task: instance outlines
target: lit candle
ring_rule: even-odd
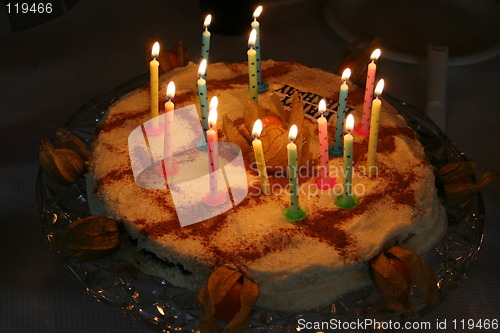
[[[252,29],[256,29],[256,39],[254,47],[257,53],[256,55],[257,71],[257,77],[258,87],[259,93],[263,91],[269,86],[262,81],[261,60],[261,53],[260,24],[257,19],[258,19],[262,12],[263,6],[258,6],[253,14],[253,20],[251,24]]]
[[[254,124],[252,134],[253,139],[252,145],[254,152],[256,162],[262,190],[265,195],[270,195],[270,187],[267,172],[264,154],[261,141],[259,138],[261,134],[263,125],[262,126],[262,122],[259,118]]]
[[[213,128],[216,126],[217,118],[217,108],[211,108],[208,119],[209,126],[209,130],[207,132],[208,151],[209,163],[209,170],[210,176],[209,175],[210,186],[210,198],[216,198],[218,191],[218,179],[216,171],[218,168],[218,140],[217,131]]]
[[[203,59],[200,64],[198,72],[198,79],[197,83],[198,89],[198,94],[200,105],[200,110],[202,121],[202,126],[204,131],[205,137],[208,130],[208,99],[207,92],[206,81],[203,77],[205,73],[207,64],[207,60]]]
[[[209,110],[216,109],[218,108],[218,98],[217,96],[213,96],[210,101],[209,108]],[[213,122],[212,127],[212,128],[217,134],[217,123],[215,122]],[[210,115],[210,110],[209,113]]]
[[[361,124],[356,129],[357,133],[363,136],[368,136],[369,134],[370,128],[371,108],[373,96],[375,78],[377,65],[376,67],[375,61],[379,58],[381,53],[380,48],[373,51],[371,57],[371,61],[368,66],[367,73],[365,93],[364,100]]]
[[[256,31],[257,30],[253,29],[250,35],[248,42],[249,49],[247,52],[248,59],[249,79],[249,88],[250,98],[257,103],[258,101],[258,92],[257,69],[257,59],[256,52],[254,48],[256,37]]]
[[[340,207],[347,209],[354,207],[358,202],[357,198],[352,192],[353,158],[353,137],[351,133],[353,129],[354,125],[354,118],[352,114],[349,114],[346,121],[346,129],[347,133],[344,137],[344,180],[343,195],[338,196],[335,204]]]
[[[321,99],[319,103],[318,109],[320,113],[321,117],[317,119],[318,127],[319,139],[320,161],[320,176],[316,184],[319,188],[323,189],[327,189],[332,188],[335,184],[335,179],[330,177],[329,173],[328,140],[328,133],[327,120],[324,116],[326,109],[326,103],[324,99]]]
[[[151,55],[153,59],[150,63],[150,115],[152,119],[152,128],[157,129],[159,125],[158,114],[159,116],[159,101],[158,97],[159,81],[159,63],[157,60],[159,53],[160,46],[158,42],[155,42],[153,46]]]
[[[339,157],[343,155],[342,142],[342,137],[344,126],[345,117],[347,104],[348,92],[348,88],[347,81],[351,74],[351,70],[348,68],[346,68],[343,73],[341,78],[342,82],[339,93],[339,99],[337,111],[336,125],[336,129],[334,142],[333,149],[330,150],[330,155],[333,157]]]
[[[305,218],[305,212],[299,205],[299,198],[298,191],[299,193],[298,180],[298,172],[297,149],[295,142],[298,133],[298,129],[296,125],[292,125],[289,131],[289,138],[288,136],[289,144],[287,145],[288,161],[288,172],[290,191],[290,205],[283,212],[288,221],[299,221]]]
[[[352,196],[352,182],[353,148],[353,137],[351,133],[353,128],[354,123],[354,119],[351,113],[347,118],[346,125],[346,129],[347,133],[344,137],[344,171],[345,175],[344,184],[344,196]]]
[[[218,186],[218,137],[216,128],[217,118],[217,107],[215,102],[209,112],[208,119],[209,128],[207,132],[208,155],[209,171],[209,185],[210,189],[206,196],[202,198],[202,202],[209,206],[215,207],[224,203],[229,199],[227,192],[219,191]]]
[[[209,51],[211,34],[208,30],[209,25],[210,27],[212,17],[210,14],[206,16],[204,23],[204,29],[205,29],[202,35],[202,41],[201,58],[207,60],[208,62],[209,55]],[[203,78],[206,79],[206,70],[203,75]]]
[[[371,117],[370,130],[368,151],[367,164],[370,177],[371,175],[371,169],[377,170],[376,156],[377,148],[378,136],[380,116],[381,105],[381,101],[379,98],[383,90],[384,86],[384,81],[382,78],[377,84],[375,90],[375,94],[376,98],[372,101],[372,113]]]
[[[164,143],[164,164],[166,172],[172,171],[172,142],[174,127],[173,128],[174,114],[174,110],[175,106],[172,100],[175,95],[175,85],[172,80],[167,86],[166,92],[167,100],[164,106],[165,112],[165,120]],[[169,175],[172,176],[172,174]]]

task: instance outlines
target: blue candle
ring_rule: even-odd
[[[204,23],[204,27],[205,29],[202,35],[202,41],[201,56],[202,60],[204,59],[208,61],[209,55],[209,51],[211,34],[208,30],[209,25],[210,27],[211,21],[211,16],[210,14],[206,16]],[[203,78],[206,79],[206,70],[204,74],[203,73]]]
[[[207,60],[203,59],[199,67],[198,74],[199,78],[197,82],[198,90],[198,94],[200,105],[200,110],[202,121],[202,125],[205,135],[208,130],[208,99],[207,92],[206,81],[203,77],[206,70]]]
[[[344,70],[342,77],[342,83],[339,94],[339,99],[337,111],[337,116],[336,129],[334,143],[333,147],[330,147],[329,152],[330,156],[334,157],[338,157],[343,156],[342,137],[344,126],[348,94],[348,86],[346,82],[350,76],[351,72],[349,68]]]

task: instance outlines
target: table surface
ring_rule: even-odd
[[[7,33],[6,16],[0,16],[0,40],[0,221],[1,225],[0,332],[147,332],[151,331],[92,299],[70,275],[45,244],[35,204],[35,182],[38,168],[37,151],[41,138],[52,135],[55,127],[63,125],[80,106],[93,97],[116,87],[122,83],[147,71],[144,61],[144,50],[148,36],[155,35],[167,46],[182,40],[190,52],[191,61],[198,61],[203,18],[198,1],[150,0],[145,1],[119,0],[101,1],[89,0],[80,2],[66,14],[39,26],[15,33]],[[500,141],[500,56],[482,62],[447,68],[447,135],[471,157],[479,161],[479,175],[488,170],[500,170],[500,151],[497,145]],[[325,2],[320,0],[266,1],[261,19],[263,58],[297,62],[331,71],[336,70],[347,44],[328,27],[323,14]],[[484,244],[468,278],[447,301],[421,320],[428,321],[462,319],[500,319],[500,302],[498,257],[500,253],[500,188],[498,180],[483,191],[486,209]],[[426,71],[424,66],[404,64],[381,57],[379,75],[386,80],[386,93],[405,101],[421,109],[425,107]],[[213,33],[210,56],[212,61],[245,61],[247,35],[225,36]]]

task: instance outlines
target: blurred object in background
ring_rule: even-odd
[[[3,3],[3,11],[0,15],[0,21],[3,22],[0,28],[0,34],[14,33],[40,25],[60,16],[71,9],[77,4],[79,0],[72,0],[40,1],[24,1],[20,2],[4,0]],[[5,16],[7,16],[8,20],[4,20]]]
[[[425,112],[443,132],[446,132],[446,102],[447,80],[448,54],[448,48],[445,46],[429,45],[427,53],[427,83],[426,104],[426,108]]]
[[[326,21],[330,28],[339,36],[348,42],[352,42],[359,39],[368,42],[376,38],[380,38],[382,52],[385,58],[402,62],[422,65],[426,64],[427,48],[429,44],[438,45],[446,45],[449,50],[449,58],[448,65],[462,65],[479,62],[492,58],[500,53],[500,0],[389,0],[380,1],[370,0],[326,0],[323,13]]]
[[[255,0],[199,0],[202,14],[205,16],[210,13],[213,18],[210,27],[210,31],[222,35],[238,35],[250,32],[250,24],[253,19],[252,15],[258,5],[263,3],[263,1]],[[203,24],[200,21],[200,26]]]

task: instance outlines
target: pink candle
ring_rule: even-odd
[[[218,168],[218,139],[217,132],[213,129],[216,125],[217,117],[217,108],[215,107],[210,109],[208,119],[209,129],[207,132],[208,154],[209,160],[209,169],[210,177],[209,175],[210,193],[210,198],[216,198],[218,193],[218,180],[217,173],[215,172]]]
[[[375,61],[379,58],[381,53],[380,48],[373,51],[371,57],[371,61],[368,66],[367,73],[364,101],[363,107],[362,118],[360,123],[356,130],[357,133],[362,136],[368,136],[370,129],[371,107],[372,102],[373,98],[374,84],[376,75],[376,71],[377,67]]]
[[[321,117],[317,119],[318,127],[319,139],[320,161],[320,176],[318,179],[316,184],[318,188],[325,189],[331,188],[335,186],[335,179],[330,177],[329,170],[329,156],[328,149],[329,151],[328,140],[328,129],[327,120],[324,116],[326,109],[326,103],[323,98],[319,103],[318,109],[320,113]]]
[[[217,113],[218,101],[218,100],[217,96],[215,96],[211,98],[209,106],[209,115],[211,110],[215,108]],[[215,116],[215,120],[213,123],[213,129],[216,133],[216,135],[218,130],[216,120],[217,116]]]
[[[172,144],[173,132],[174,110],[175,106],[172,100],[175,94],[175,85],[173,81],[168,83],[166,95],[167,95],[167,101],[164,106],[165,112],[165,120],[164,143],[164,163],[165,169],[168,174],[172,169]]]
[[[321,176],[324,180],[328,172],[328,142],[327,121],[325,117],[324,118],[324,113],[326,109],[326,103],[323,98],[319,103],[319,111],[321,115],[319,119],[317,120],[319,133],[320,156],[321,172]]]

